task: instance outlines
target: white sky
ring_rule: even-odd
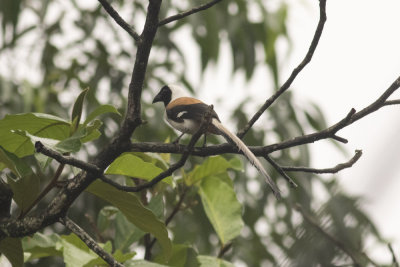
[[[298,103],[304,105],[311,100],[319,105],[323,111],[330,126],[341,119],[353,108],[359,111],[377,99],[400,74],[400,15],[400,0],[328,0],[327,7],[328,19],[319,45],[311,62],[296,79],[291,89],[294,93]],[[333,147],[322,142],[311,145],[314,167],[333,167],[338,163],[347,161],[356,149],[363,149],[363,155],[353,168],[342,171],[337,176],[345,191],[363,198],[363,208],[376,224],[383,237],[391,242],[399,258],[400,242],[400,213],[398,209],[400,201],[400,140],[400,105],[385,107],[339,132],[339,135],[349,140],[348,144],[344,146],[350,154],[347,158]],[[221,63],[207,71],[198,96],[210,103],[214,103],[228,93],[230,99],[237,99],[247,94],[259,96],[260,101],[246,108],[250,115],[271,94],[265,90],[265,84],[270,84],[270,77],[266,77],[267,69],[259,68],[250,84],[243,91],[244,81],[243,75],[230,76],[229,46],[222,48]],[[308,48],[318,22],[319,12],[317,0],[286,0],[290,6],[289,29],[293,42],[293,49],[281,72],[282,81],[286,80],[292,70],[303,58]],[[367,248],[375,259],[385,261],[391,258],[387,248],[376,248],[372,244]],[[225,104],[223,110],[217,112],[222,113],[222,120],[227,120],[229,112],[237,102],[233,100]],[[196,76],[199,67],[191,64],[189,72]],[[398,91],[391,99],[400,98]],[[199,81],[198,76],[190,80]],[[287,48],[283,43],[283,52]],[[276,2],[271,0],[269,4]]]

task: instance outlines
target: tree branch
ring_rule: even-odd
[[[308,51],[305,57],[302,61],[292,72],[290,76],[285,83],[281,86],[279,90],[274,93],[253,116],[243,129],[240,130],[237,135],[239,138],[243,138],[248,131],[265,111],[268,107],[272,105],[279,96],[289,89],[290,86],[297,76],[303,69],[311,60],[321,37],[327,17],[326,16],[326,0],[320,0],[320,16],[318,24],[315,33]]]
[[[72,232],[78,236],[88,247],[106,262],[111,266],[123,267],[123,265],[114,259],[112,255],[111,255],[98,245],[96,241],[94,240],[81,228],[70,219],[67,217],[59,219],[61,220],[59,221],[67,228]]]
[[[166,170],[155,177],[151,181],[133,187],[129,186],[124,186],[119,184],[104,177],[101,177],[102,181],[107,180],[106,182],[120,190],[128,192],[138,192],[153,186],[165,178],[171,175],[176,170],[182,167],[185,163],[189,156],[192,152],[195,144],[200,137],[205,131],[210,123],[212,118],[211,113],[213,106],[211,105],[208,110],[205,114],[202,121],[201,125],[196,133],[192,137],[188,145],[182,155],[179,161],[172,165]]]
[[[360,150],[356,150],[354,156],[348,161],[344,163],[341,163],[331,168],[317,169],[315,168],[301,167],[281,166],[282,169],[286,171],[295,172],[304,172],[320,174],[331,173],[336,173],[346,168],[349,168],[353,166],[359,159],[362,155],[362,151]]]
[[[285,172],[282,167],[277,164],[272,158],[267,155],[263,157],[278,171],[278,172],[281,176],[285,178],[292,188],[296,188],[297,186],[297,185]]]
[[[161,0],[150,0],[144,29],[141,35],[141,42],[138,43],[136,58],[129,87],[128,103],[126,116],[120,128],[108,145],[100,152],[94,158],[91,162],[103,171],[116,158],[121,154],[129,149],[130,141],[132,135],[135,130],[141,123],[141,108],[140,104],[142,88],[146,71],[148,59],[151,49],[153,40],[157,30],[158,24],[158,16],[161,4]],[[0,240],[6,236],[13,237],[20,237],[32,234],[45,227],[58,222],[60,218],[64,217],[73,201],[99,176],[91,172],[81,172],[65,184],[41,214],[34,216],[27,216],[21,219],[7,219],[0,222]]]
[[[222,1],[223,0],[214,0],[207,3],[191,9],[191,10],[186,11],[172,16],[166,18],[162,20],[158,23],[158,26],[162,26],[169,23],[177,20],[182,19],[188,16],[201,11],[205,10]]]
[[[389,100],[385,101],[384,105],[396,105],[400,104],[400,99],[395,99],[397,100]]]
[[[36,152],[41,153],[49,157],[54,159],[60,163],[70,165],[78,168],[85,171],[94,173],[99,174],[97,173],[102,173],[102,170],[95,165],[87,162],[76,159],[70,156],[65,156],[58,152],[50,149],[46,147],[39,141],[38,140],[35,144],[35,148]]]
[[[133,27],[128,24],[118,13],[108,2],[107,0],[98,0],[101,4],[106,12],[113,18],[115,22],[129,34],[136,42],[140,42],[141,38],[140,37],[136,32]]]

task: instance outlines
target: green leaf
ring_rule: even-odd
[[[150,180],[162,172],[164,170],[154,165],[156,164],[146,162],[131,153],[124,153],[116,159],[111,164],[106,171],[106,174],[110,174],[123,175],[132,177],[139,178],[146,180]]]
[[[96,119],[88,124],[86,124],[84,125],[85,133],[81,139],[79,140],[83,143],[85,143],[96,139],[101,136],[99,129],[103,123],[99,120]]]
[[[130,245],[139,240],[145,233],[128,220],[123,214],[123,213],[119,211],[116,213],[115,224],[115,236],[114,240],[115,248],[122,251],[123,252],[129,249]]]
[[[71,119],[72,122],[71,127],[71,136],[77,130],[79,125],[82,114],[84,100],[86,95],[89,90],[89,88],[85,88],[80,94],[76,100],[73,107]]]
[[[169,266],[178,267],[183,267],[186,265],[187,259],[188,249],[191,248],[186,245],[180,244],[174,244],[172,250],[172,255],[168,263]],[[159,260],[156,256],[155,261],[155,262],[159,262]]]
[[[63,247],[63,257],[66,267],[84,266],[93,260],[99,257],[99,256],[89,249],[87,246],[79,237],[72,233],[73,234],[67,235],[61,235],[61,243]],[[102,259],[102,263],[105,264],[105,263]]]
[[[102,208],[98,214],[97,221],[97,226],[100,232],[102,232],[109,228],[112,220],[114,220],[116,215],[119,211],[116,207],[112,206],[106,206]]]
[[[140,260],[131,260],[124,263],[125,267],[168,267],[168,266],[155,263],[149,262],[150,261]]]
[[[14,267],[22,267],[24,262],[22,245],[21,240],[22,239],[17,238],[13,238],[7,237],[0,241],[0,253],[4,254],[12,265]]]
[[[16,134],[12,131],[25,131],[34,136],[37,136],[43,138],[49,138],[57,140],[63,140],[69,137],[69,133],[70,123],[60,118],[46,114],[36,113],[25,113],[27,114],[6,115],[4,119],[0,120],[0,146],[19,157],[23,157],[34,153],[34,146],[27,137]]]
[[[62,252],[56,248],[57,243],[60,242],[60,236],[54,233],[45,235],[40,233],[36,233],[31,237],[25,237],[22,241],[23,249],[26,254],[29,254],[29,257],[24,260],[27,261],[34,259],[46,257],[51,256],[62,256]]]
[[[233,267],[235,266],[231,263],[215,257],[199,255],[197,258],[200,265],[200,267]]]
[[[193,171],[189,172],[185,180],[188,185],[192,185],[198,182],[206,177],[213,175],[218,175],[226,172],[230,168],[235,169],[239,168],[237,161],[233,160],[234,161],[228,161],[221,156],[217,156],[213,157],[208,157],[202,164],[195,167]]]
[[[3,166],[0,170],[5,169],[3,168],[8,168],[11,172],[15,174],[16,176],[21,177],[21,175],[17,169],[16,163],[14,162],[15,158],[14,159],[10,158],[12,157],[12,154],[4,150],[0,147],[0,163],[4,164],[3,165]]]
[[[38,196],[40,188],[40,179],[33,173],[29,174],[29,175],[19,178],[15,180],[10,177],[6,178],[8,183],[12,189],[13,193],[13,198],[16,203],[22,211],[25,211],[36,198]]]
[[[110,185],[107,184],[100,181],[96,181],[88,187],[87,191],[107,201],[118,208],[126,217],[129,221],[145,232],[148,232],[155,236],[163,249],[163,258],[166,262],[170,256],[172,247],[165,224],[158,219],[150,210],[144,207],[136,196],[130,193],[120,191]]]
[[[217,177],[208,177],[204,179],[200,185],[199,191],[204,209],[208,218],[216,231],[222,244],[225,244],[240,234],[240,232],[244,224],[241,216],[242,208],[236,197],[236,195],[232,187],[222,181]]]
[[[112,113],[117,114],[121,116],[121,115],[115,107],[111,105],[105,104],[107,105],[103,105],[99,106],[93,111],[89,114],[83,124],[84,125],[86,125],[92,121],[97,117],[103,114],[108,113]]]

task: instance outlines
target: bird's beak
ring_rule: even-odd
[[[162,101],[162,97],[160,93],[158,93],[154,98],[152,102],[153,104],[157,102],[161,102]]]

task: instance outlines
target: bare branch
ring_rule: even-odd
[[[281,166],[281,167],[284,171],[297,172],[304,172],[320,174],[332,173],[336,173],[344,169],[352,167],[360,158],[362,155],[362,151],[360,150],[356,150],[354,156],[348,161],[344,163],[341,163],[335,166],[336,167],[320,169],[304,167],[299,167]]]
[[[392,266],[397,267],[399,267],[399,263],[398,262],[395,254],[391,244],[389,242],[388,247],[392,255]]]
[[[288,90],[292,83],[298,75],[303,69],[311,60],[321,37],[327,17],[326,16],[326,0],[320,0],[320,16],[318,24],[315,33],[308,51],[305,57],[302,61],[292,72],[290,76],[285,83],[281,86],[279,90],[274,93],[253,116],[243,129],[240,130],[237,134],[239,138],[243,138],[248,131],[265,111],[268,107],[274,103],[277,98],[287,90]]]
[[[115,22],[129,34],[136,42],[140,42],[140,37],[136,32],[133,27],[128,24],[118,13],[108,2],[107,0],[98,0],[109,15],[113,18]]]
[[[400,104],[400,99],[395,99],[397,100],[389,100],[385,101],[384,105],[396,105]]]
[[[186,11],[172,16],[166,18],[162,20],[158,23],[158,26],[162,26],[169,23],[177,20],[182,19],[188,16],[201,11],[205,10],[222,1],[223,0],[214,0],[207,3],[191,9],[191,10]]]
[[[39,141],[38,140],[35,144],[35,146],[36,152],[41,153],[49,157],[54,159],[60,163],[70,165],[78,168],[88,172],[97,173],[102,173],[103,171],[95,165],[74,158],[70,156],[65,156],[58,152],[50,149],[46,147]]]
[[[277,170],[279,174],[287,180],[291,187],[296,188],[297,186],[297,185],[285,172],[282,168],[282,167],[277,164],[272,158],[267,155],[263,157]]]
[[[350,249],[342,242],[333,235],[324,230],[319,224],[314,217],[311,216],[305,212],[301,206],[302,205],[296,204],[293,208],[300,212],[306,222],[313,226],[319,232],[329,240],[337,247],[350,257],[353,261],[356,267],[357,266],[363,266],[359,255],[355,252]],[[370,259],[364,255],[369,262],[375,266],[379,266],[375,263]]]
[[[114,266],[123,267],[123,265],[114,259],[112,255],[111,255],[98,245],[96,241],[94,240],[81,228],[70,219],[67,217],[59,219],[61,220],[59,221],[67,228],[72,232],[78,236],[89,248],[105,261],[111,266]]]

